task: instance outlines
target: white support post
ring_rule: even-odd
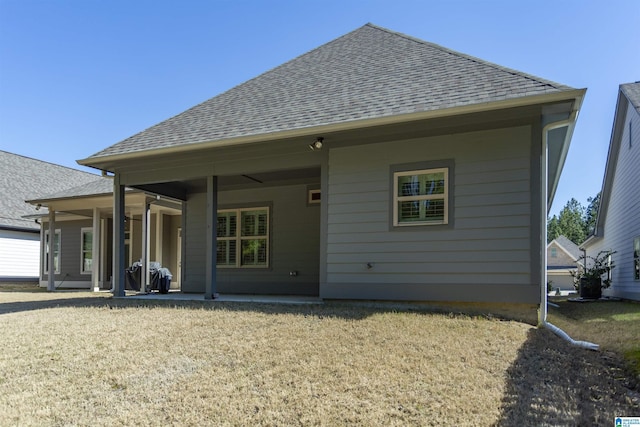
[[[156,216],[155,239],[155,261],[163,263],[162,255],[163,256],[162,250],[163,244],[163,216],[161,211],[157,211]]]
[[[149,278],[149,263],[150,241],[149,224],[150,226],[150,204],[145,199],[142,217],[142,260],[141,260],[143,269],[141,277],[141,292],[148,292]]]
[[[100,231],[101,215],[99,208],[94,207],[93,212],[92,249],[92,270],[91,274],[92,286],[94,292],[98,292],[100,289],[100,276],[101,254],[100,247],[101,235]]]
[[[48,219],[49,223],[48,252],[48,274],[47,291],[55,291],[55,268],[54,264],[55,254],[55,209],[49,205],[49,217]]]

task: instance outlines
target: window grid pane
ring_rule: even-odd
[[[217,248],[216,259],[217,265],[225,267],[268,267],[268,244],[269,222],[269,208],[251,208],[223,211],[218,212]]]
[[[219,212],[217,220],[217,237],[236,237],[237,217],[236,212]]]
[[[447,224],[447,191],[448,169],[434,169],[421,171],[401,172],[395,174],[395,190],[394,194],[396,198],[394,220],[396,225],[409,224]]]
[[[267,243],[266,239],[244,239],[242,242],[242,266],[266,266],[267,254]]]
[[[399,202],[399,222],[432,222],[436,221],[441,222],[444,220],[444,200],[438,200],[405,201]]]
[[[81,273],[91,273],[92,269],[92,242],[93,232],[88,230],[82,230],[81,233],[82,242],[81,255]]]
[[[404,175],[398,176],[398,195],[401,197],[422,196],[427,195],[445,194],[445,179],[444,172],[439,172],[437,173],[420,174],[410,175]]]
[[[242,235],[243,237],[254,236],[267,236],[267,211],[263,210],[256,210],[254,211],[244,211],[241,213]]]
[[[91,272],[92,268],[92,254],[90,251],[88,252],[83,253],[83,263],[82,268],[83,268],[82,272]]]
[[[60,233],[57,229],[54,235],[53,245],[54,257],[54,273],[58,273],[60,270],[59,260],[60,244]],[[49,233],[47,230],[45,233],[45,258],[44,262],[45,266],[45,273],[48,273],[49,269],[49,256],[50,244]]]
[[[236,266],[236,240],[217,240],[217,265]]]

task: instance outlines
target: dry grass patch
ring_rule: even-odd
[[[584,402],[568,382],[555,377],[558,371],[584,370],[587,377],[605,366],[597,353],[572,350],[550,333],[516,322],[326,304],[322,306],[284,306],[261,304],[155,303],[81,296],[76,304],[67,299],[57,307],[36,301],[30,309],[22,305],[0,315],[0,328],[3,332],[3,349],[0,355],[0,425],[347,425],[418,425],[441,424],[468,425],[570,425],[573,419],[597,426],[599,420],[611,421],[614,411],[634,409],[615,382],[607,385],[600,402]],[[573,359],[585,354],[590,367],[568,365],[565,358]],[[0,293],[0,314],[6,296]]]

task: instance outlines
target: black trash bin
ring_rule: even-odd
[[[168,293],[171,285],[172,274],[171,274],[169,269],[165,268],[159,268],[158,271],[158,287],[160,294],[164,294]]]
[[[125,270],[125,289],[129,290],[140,291],[141,282],[142,266],[141,262],[136,262]]]
[[[150,262],[149,265],[149,289],[152,290],[158,290],[159,288],[159,275],[158,271],[161,267],[161,264],[158,262]]]

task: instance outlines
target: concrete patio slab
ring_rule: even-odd
[[[221,294],[211,302],[237,302],[260,303],[291,304],[323,304],[323,302],[319,297],[283,295],[250,295],[228,294]],[[170,292],[167,294],[153,293],[130,295],[123,297],[129,299],[154,300],[177,301],[205,301],[204,294],[198,294],[175,292]]]

